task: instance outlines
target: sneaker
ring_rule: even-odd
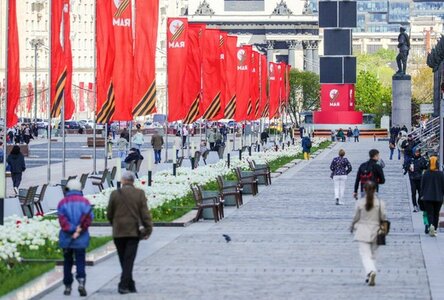
[[[416,206],[414,206],[413,212],[418,212],[418,207]]]
[[[375,281],[376,273],[372,271],[371,273],[370,271],[368,285],[371,286],[375,286]]]
[[[340,205],[340,203],[338,198],[336,198],[336,205]]]
[[[340,201],[339,200],[339,205],[344,205],[344,202]]]
[[[436,237],[436,233],[435,228],[433,225],[430,225],[429,230],[429,235],[432,237]]]
[[[429,234],[429,225],[425,225],[425,234]]]
[[[366,283],[368,284],[371,272],[369,274],[368,272],[365,282]]]
[[[72,289],[71,285],[65,285],[65,289],[63,293],[65,296],[70,296],[71,294]]]

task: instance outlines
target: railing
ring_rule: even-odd
[[[428,121],[425,125],[411,132],[413,139],[419,143],[418,146],[422,149],[430,151],[437,151],[439,147],[440,127],[440,121],[438,117]]]

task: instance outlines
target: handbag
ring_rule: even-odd
[[[389,233],[390,229],[390,221],[381,219],[381,201],[379,204],[379,219],[380,225],[377,234],[377,245],[386,245],[386,235]]]
[[[137,220],[138,230],[138,237],[141,241],[143,239],[147,236],[147,232],[146,229],[141,221],[140,216],[134,213],[134,211],[129,208],[128,204],[124,201],[123,202],[127,209],[131,214]],[[121,194],[121,190],[119,188],[118,190],[119,194]]]

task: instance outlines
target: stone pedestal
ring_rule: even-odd
[[[412,95],[411,86],[411,78],[408,74],[403,76],[393,76],[392,79],[392,125],[398,125],[401,127],[405,125],[408,129],[411,129],[411,121],[412,117],[411,102]]]

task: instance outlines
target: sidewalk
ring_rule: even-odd
[[[140,244],[134,275],[139,293],[125,297],[116,293],[120,270],[116,255],[98,266],[87,269],[89,299],[303,299],[432,299],[444,299],[440,274],[444,268],[443,237],[431,238],[424,235],[420,222],[420,215],[412,213],[406,180],[400,172],[400,162],[386,160],[386,183],[381,189],[380,197],[386,201],[392,228],[387,245],[378,249],[378,273],[375,287],[366,286],[357,245],[348,231],[353,214],[355,201],[351,197],[356,171],[360,163],[367,159],[369,149],[373,147],[380,149],[383,158],[389,157],[387,144],[365,140],[360,143],[339,144],[331,151],[326,151],[310,162],[301,163],[273,181],[272,187],[261,187],[259,196],[250,199],[241,209],[232,209],[226,214],[226,218],[217,224],[207,221],[198,223],[186,228],[156,228],[151,239]],[[355,169],[348,181],[346,192],[347,197],[345,206],[335,206],[329,168],[330,162],[342,146]],[[43,299],[62,299],[62,288],[58,288]],[[232,240],[228,244],[221,234],[228,234]]]

